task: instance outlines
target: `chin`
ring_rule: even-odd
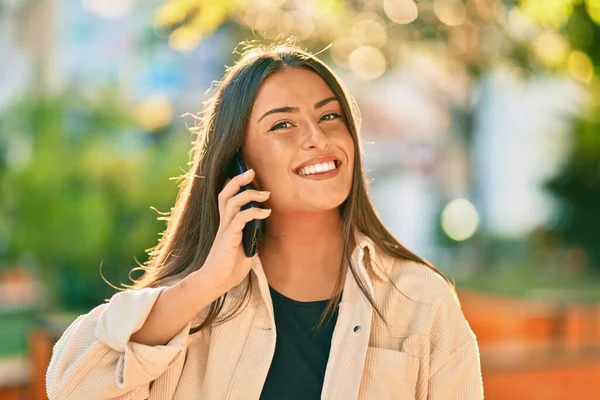
[[[310,198],[312,199],[303,199],[305,204],[304,208],[308,211],[326,211],[339,208],[344,202],[348,198],[348,194],[344,195],[338,194],[334,196],[323,197],[320,199]]]

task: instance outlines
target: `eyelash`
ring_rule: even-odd
[[[289,123],[289,121],[281,121],[273,126],[269,131],[274,131],[282,129],[285,129],[283,128],[276,128],[279,126],[286,123]],[[337,118],[333,118],[336,119],[342,117],[337,113],[333,112],[325,115],[322,117],[324,118],[331,115],[335,116]],[[330,120],[332,120],[331,118]]]

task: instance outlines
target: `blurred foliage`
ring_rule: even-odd
[[[101,278],[99,270],[102,262],[102,273],[112,284],[129,283],[128,272],[136,266],[134,257],[141,261],[146,260],[144,250],[155,244],[164,226],[150,206],[167,212],[174,202],[178,186],[168,178],[180,175],[185,163],[189,144],[174,135],[143,133],[135,126],[127,110],[131,109],[114,88],[83,94],[70,89],[63,93],[42,95],[33,92],[19,100],[0,117],[0,129],[3,133],[0,148],[5,147],[5,156],[0,162],[0,248],[5,265],[24,263],[36,266],[41,277],[58,289],[59,300],[65,307],[88,309],[115,292]]]
[[[170,0],[162,2],[155,15],[154,24],[157,31],[167,35],[169,44],[172,48],[185,52],[193,50],[201,40],[222,26],[235,27],[243,30],[245,39],[252,35],[257,39],[264,38],[270,40],[292,36],[299,43],[313,50],[324,50],[340,68],[346,69],[367,80],[375,79],[380,76],[393,64],[408,54],[407,48],[419,49],[437,58],[450,57],[454,64],[459,61],[476,74],[483,68],[497,61],[504,48],[511,41],[497,19],[502,18],[502,2],[491,0],[444,0],[428,1],[396,0],[364,1],[322,0],[291,1],[285,0],[227,0],[216,2],[201,0]]]
[[[522,12],[537,24],[538,37],[534,40],[540,42],[536,51],[540,54],[540,60],[546,60],[548,65],[559,71],[567,71],[572,78],[588,86],[590,92],[589,107],[573,120],[573,125],[570,152],[556,176],[552,177],[544,186],[557,200],[558,209],[554,220],[548,228],[548,234],[553,235],[560,240],[563,248],[568,248],[578,262],[574,264],[586,264],[596,273],[600,273],[600,181],[600,90],[600,81],[597,76],[600,65],[600,1],[596,0],[519,0],[518,3]]]
[[[562,166],[558,174],[547,182],[546,189],[557,198],[559,209],[555,220],[551,228],[551,233],[555,234],[564,243],[571,246],[578,246],[585,252],[584,256],[596,273],[600,273],[600,126],[600,104],[590,114],[576,120],[572,146],[569,156]]]
[[[245,37],[249,35],[270,40],[291,36],[310,49],[323,49],[339,67],[367,80],[376,79],[393,65],[415,50],[449,64],[450,69],[462,64],[473,77],[501,63],[535,72],[565,70],[577,79],[589,80],[586,76],[590,65],[599,65],[600,57],[599,46],[600,0],[382,0],[374,1],[310,0],[302,1],[280,0],[227,0],[216,2],[201,0],[167,0],[156,11],[154,25],[157,31],[167,35],[169,44],[173,48],[185,52],[193,50],[202,39],[222,26],[236,27],[242,30]]]
[[[598,81],[593,79],[600,62],[600,0],[513,0],[512,3],[516,6],[508,16],[513,25],[519,25],[517,39],[529,44],[527,62],[525,66],[534,71],[544,70],[554,72],[559,72],[563,71],[579,82],[591,85],[592,90],[598,90]]]

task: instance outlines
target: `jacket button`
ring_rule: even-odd
[[[356,333],[360,332],[361,328],[358,324],[357,326],[355,326],[353,330],[354,330],[355,334]]]

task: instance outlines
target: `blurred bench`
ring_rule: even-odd
[[[29,362],[25,356],[13,356],[0,359],[0,400],[25,400],[30,398],[28,395],[28,387],[30,380],[30,371]]]
[[[47,400],[45,388],[45,373],[51,357],[52,347],[56,338],[50,336],[46,330],[42,329],[35,329],[30,333],[29,348],[29,355],[7,357],[0,359],[0,400]]]
[[[45,385],[45,374],[51,358],[53,346],[69,323],[76,317],[72,314],[57,314],[34,318],[32,323],[33,327],[27,336],[27,349],[24,355],[0,358],[0,400],[47,400]]]
[[[600,387],[600,305],[571,302],[563,297],[545,300],[518,299],[473,292],[462,289],[458,292],[464,314],[477,338],[480,349],[486,400],[526,400],[599,399]]]

